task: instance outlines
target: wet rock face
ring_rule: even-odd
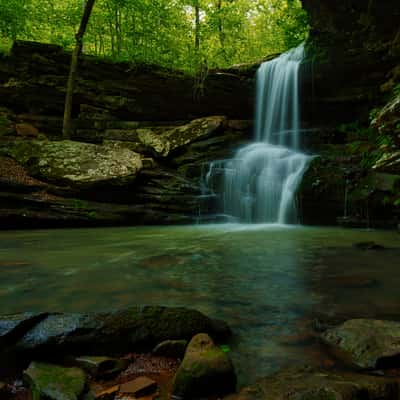
[[[400,338],[400,322],[366,319],[355,319],[348,321],[337,327],[327,330],[322,336],[323,341],[334,348],[344,353],[345,358],[354,364],[362,368],[395,368],[400,366],[400,350],[399,346]]]
[[[320,370],[316,370],[308,367],[292,369],[285,370],[269,377],[261,379],[254,385],[244,388],[237,394],[225,397],[226,400],[291,400],[297,399],[308,400],[343,399],[353,400],[363,398],[367,398],[371,400],[385,399],[386,400],[393,400],[397,398],[398,394],[399,386],[396,381],[377,377],[352,373]]]
[[[398,62],[400,51],[400,38],[398,34],[398,23],[400,16],[400,3],[395,0],[384,2],[359,0],[355,1],[346,0],[334,1],[302,0],[303,6],[309,15],[311,31],[308,43],[308,58],[303,67],[304,74],[303,91],[314,101],[306,100],[303,108],[309,121],[313,124],[332,125],[357,119],[366,121],[374,103],[379,104],[382,98],[379,88],[384,83],[389,72]]]
[[[335,35],[336,39],[341,40],[346,38],[359,39],[361,35],[364,35],[364,43],[367,44],[369,38],[379,41],[392,41],[398,30],[398,22],[400,6],[396,0],[389,0],[384,2],[374,1],[370,2],[362,0],[341,0],[333,2],[328,0],[302,0],[303,5],[310,17],[310,22],[312,34],[317,35]]]

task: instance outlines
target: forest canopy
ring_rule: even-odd
[[[225,67],[238,63],[243,63],[257,60],[267,55],[284,51],[295,46],[305,39],[308,31],[307,16],[301,6],[300,0],[96,0],[84,42],[84,52],[116,61],[128,61],[152,63],[193,72],[201,63],[207,63],[207,67]],[[57,44],[71,50],[75,43],[75,34],[79,25],[86,0],[0,0],[0,40],[3,47],[16,39],[32,40]]]

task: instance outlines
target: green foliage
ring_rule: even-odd
[[[231,350],[229,346],[227,345],[220,345],[220,350],[221,348],[222,352],[227,353],[229,353]]]
[[[376,136],[376,131],[368,126],[364,126],[359,120],[353,122],[339,125],[337,128],[337,131],[347,136],[348,140],[353,141],[362,140],[360,141],[370,140],[374,140]]]
[[[195,2],[190,0],[96,0],[86,35],[84,52],[120,61],[124,60],[157,64],[190,71],[196,71],[198,66],[206,62],[208,67],[225,67],[233,64],[253,61],[270,54],[281,52],[297,45],[306,38],[308,30],[307,16],[301,6],[300,0],[201,0]],[[0,0],[0,40],[23,39],[59,44],[68,49],[72,48],[84,5],[84,0],[66,0],[62,2],[54,0]],[[198,4],[200,20],[198,24],[199,48],[195,46],[196,23],[195,18],[195,4]]]
[[[393,137],[386,134],[380,134],[374,129],[368,126],[364,126],[360,121],[356,121],[346,124],[342,124],[337,127],[338,132],[345,134],[348,141],[347,148],[348,153],[352,155],[357,155],[361,156],[361,166],[365,169],[369,169],[389,150],[393,148],[394,144]],[[370,114],[376,111],[373,110]]]

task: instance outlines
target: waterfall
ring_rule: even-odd
[[[240,149],[233,159],[211,162],[206,178],[206,183],[213,192],[217,181],[222,179],[219,196],[224,214],[241,222],[286,224],[298,222],[296,202],[296,193],[311,158],[300,150],[299,68],[304,56],[304,43],[271,61],[263,63],[257,71],[257,84],[255,126],[255,142]]]

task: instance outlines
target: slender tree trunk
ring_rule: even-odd
[[[76,44],[72,56],[65,101],[64,117],[63,126],[63,138],[69,138],[72,133],[72,123],[71,116],[72,112],[73,96],[76,81],[79,57],[82,51],[83,39],[95,0],[87,0],[85,8],[78,33],[76,35]]]
[[[200,11],[199,0],[196,0],[195,3],[195,50],[197,54],[199,52],[200,44]]]
[[[218,16],[218,29],[219,37],[221,48],[222,54],[225,60],[226,60],[225,41],[225,33],[223,27],[223,21],[221,13],[222,9],[222,0],[218,0],[217,4]]]

